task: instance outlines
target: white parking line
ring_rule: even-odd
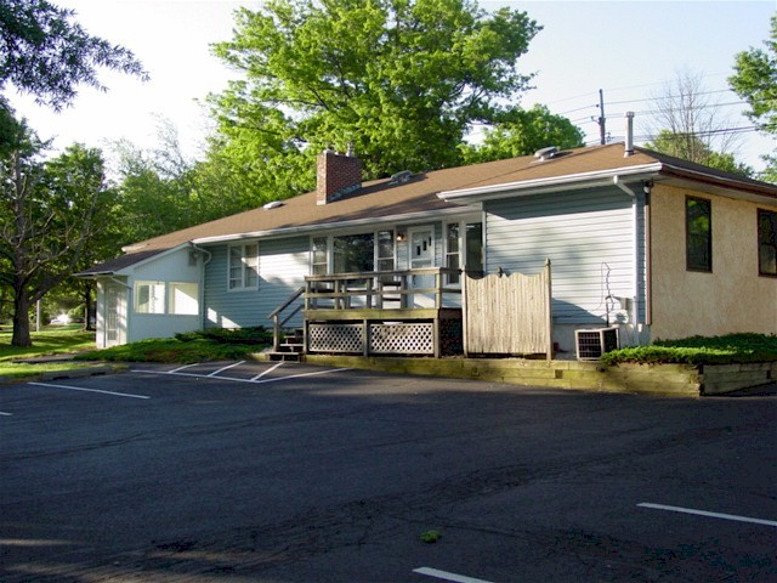
[[[64,389],[78,391],[91,392],[117,396],[141,399],[150,399],[150,396],[139,395],[102,390],[54,384],[31,382],[27,385],[42,387]]]
[[[194,364],[189,364],[181,366],[170,371],[167,371],[167,374],[173,374],[185,369],[199,365],[201,363],[192,363]]]
[[[12,414],[11,413],[3,412],[0,411],[0,416],[12,416]]]
[[[335,372],[351,370],[348,368],[337,368],[335,369],[329,369],[325,370],[299,374],[295,375],[290,375],[283,377],[279,377],[271,379],[252,381],[256,384],[261,384],[281,381],[303,377],[321,375]]]
[[[638,507],[676,512],[735,521],[764,525],[773,527],[777,527],[777,521],[763,519],[736,515],[712,512],[701,510],[672,506],[644,502],[637,504]]]
[[[251,378],[250,381],[255,381],[261,378],[267,374],[275,370],[285,363],[282,361],[280,361],[268,369]]]
[[[216,376],[221,372],[232,368],[240,365],[241,364],[246,363],[244,362],[246,361],[242,360],[226,366],[225,366],[214,371],[207,375],[208,377],[212,377]]]
[[[427,567],[422,567],[413,570],[413,572],[435,578],[457,583],[492,583],[482,579],[474,578],[454,573],[444,571]]]
[[[151,370],[137,369],[133,369],[129,372],[135,373],[163,375],[169,375],[216,380],[237,382],[253,384],[262,384],[281,381],[289,379],[327,374],[334,372],[352,370],[349,368],[338,368],[336,369],[328,369],[321,371],[317,371],[269,379],[259,380],[250,379],[222,376],[215,376],[192,373],[178,372],[163,372]]]

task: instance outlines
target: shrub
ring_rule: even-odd
[[[768,335],[747,333],[710,337],[697,336],[675,340],[656,341],[653,345],[625,348],[607,353],[601,357],[602,364],[613,365],[623,362],[648,363],[715,364],[726,364],[777,361],[777,335]]]

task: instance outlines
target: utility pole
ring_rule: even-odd
[[[598,123],[600,131],[600,144],[605,146],[606,142],[606,138],[605,117],[604,107],[603,90],[599,88],[599,102],[600,116],[598,119]]]

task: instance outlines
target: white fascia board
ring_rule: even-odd
[[[192,240],[193,244],[202,245],[234,241],[246,239],[261,239],[285,237],[292,235],[302,235],[318,231],[326,231],[365,226],[373,226],[389,223],[411,222],[419,220],[428,221],[435,221],[451,215],[459,216],[467,213],[467,209],[457,208],[439,209],[420,212],[344,221],[337,221],[299,226],[218,236],[197,238]]]
[[[611,169],[514,182],[441,192],[437,195],[444,201],[460,204],[468,204],[472,202],[502,198],[560,191],[583,188],[612,185],[613,176],[627,177],[633,180],[650,179],[660,172],[662,168],[661,162],[636,166],[615,168]]]

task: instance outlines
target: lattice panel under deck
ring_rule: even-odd
[[[351,324],[317,324],[311,323],[308,330],[309,336],[309,351],[315,352],[362,353],[362,334],[363,326],[361,323]]]
[[[434,340],[433,323],[422,322],[418,323],[370,324],[370,353],[381,354],[434,354],[433,338]]]

